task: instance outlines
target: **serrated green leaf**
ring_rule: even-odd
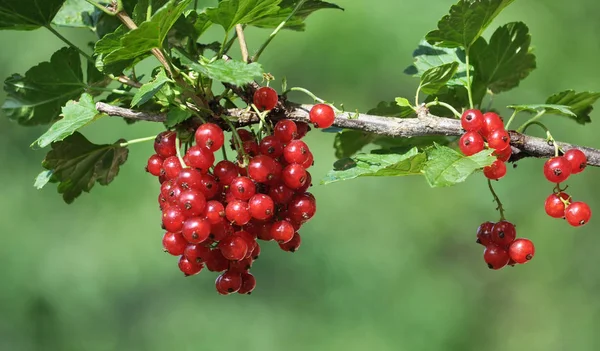
[[[438,29],[429,32],[426,36],[427,41],[433,45],[450,48],[463,47],[467,49],[482,35],[484,31],[501,11],[515,0],[461,0],[451,7],[449,14],[444,16],[438,23]]]
[[[494,150],[485,150],[468,157],[463,155],[451,148],[434,144],[433,147],[427,150],[427,163],[422,171],[431,187],[444,187],[451,186],[466,180],[468,176],[477,170],[490,165],[497,159],[491,155]]]
[[[167,77],[163,69],[161,69],[157,75],[151,81],[147,83],[142,85],[138,90],[134,96],[131,102],[131,107],[143,104],[150,100],[163,86],[169,82],[173,81]]]
[[[61,8],[53,19],[51,23],[58,26],[73,27],[92,28],[92,24],[89,20],[91,14],[95,11],[95,7],[86,1],[76,0],[66,0]]]
[[[260,77],[264,72],[261,65],[255,62],[248,64],[240,61],[219,59],[212,62],[204,62],[205,60],[198,62],[194,62],[184,56],[180,56],[181,62],[193,70],[214,80],[229,83],[236,85],[244,85],[253,81],[256,77]]]
[[[552,104],[568,106],[569,108],[577,117],[571,117],[579,123],[583,124],[591,122],[590,114],[593,109],[593,105],[600,97],[600,92],[583,92],[577,93],[572,90],[568,90],[552,95],[546,100],[546,104]]]
[[[458,62],[452,62],[437,67],[431,68],[424,72],[422,76],[421,75],[420,88],[421,92],[431,95],[437,93],[442,87],[446,86],[447,82],[453,77],[456,72],[458,68],[459,64]]]
[[[569,106],[552,104],[529,104],[527,105],[512,105],[506,106],[510,109],[512,109],[517,112],[521,112],[521,111],[533,113],[538,113],[541,111],[545,111],[549,114],[555,114],[562,115],[570,117],[577,117],[577,115],[571,111]]]
[[[411,107],[412,109],[412,106],[409,100],[405,98],[399,97],[395,99],[395,100],[398,106],[403,107]]]
[[[238,24],[248,24],[270,15],[275,15],[280,9],[279,4],[282,0],[224,0],[219,3],[217,8],[208,8],[205,10],[208,17],[212,22],[220,25],[228,32]]]
[[[394,101],[390,102],[379,102],[378,106],[368,111],[367,114],[374,115],[392,117],[396,117],[405,118],[415,114],[415,112],[412,107],[401,107]]]
[[[43,188],[51,179],[53,172],[49,170],[46,170],[39,173],[34,182],[34,187],[39,190]]]
[[[66,0],[2,0],[0,3],[0,30],[33,30],[43,26],[48,26],[63,5]]]
[[[459,48],[446,48],[433,46],[426,41],[422,41],[413,53],[414,63],[405,69],[404,73],[417,77],[421,77],[425,71],[435,67],[454,62],[458,62],[459,65],[456,74],[446,83],[449,85],[467,86],[465,57],[465,53],[463,49]]]
[[[287,20],[283,28],[292,30],[301,31],[305,30],[305,24],[304,22],[308,16],[317,11],[323,9],[337,9],[342,10],[344,9],[335,4],[318,0],[307,0],[301,7],[289,20]],[[251,22],[251,25],[262,28],[275,28],[281,24],[285,20],[286,20],[298,4],[299,0],[282,0],[279,5],[280,9],[277,13],[260,18]]]
[[[59,50],[52,55],[50,62],[43,62],[29,69],[24,76],[14,74],[6,79],[4,83],[4,89],[7,94],[7,98],[1,108],[9,118],[16,121],[20,124],[30,126],[50,123],[58,119],[61,107],[69,100],[78,98],[84,91],[85,87],[79,54],[75,49],[65,47]]]
[[[422,169],[426,162],[427,156],[416,148],[412,148],[407,152],[403,154],[358,154],[353,157],[340,160],[334,164],[335,169],[329,172],[320,184],[328,184],[339,181],[353,179],[358,177],[371,176],[400,176],[417,175],[421,174]]]
[[[81,128],[102,116],[100,112],[97,111],[94,100],[91,95],[84,93],[78,101],[69,101],[62,109],[62,114],[63,118],[54,123],[49,129],[32,144],[33,147],[36,143],[38,147],[43,148],[51,144],[52,142],[61,141]]]
[[[139,23],[148,20],[148,13],[150,9],[150,16],[155,13],[155,12],[166,4],[169,0],[137,0],[134,9],[132,13],[132,18],[134,22]]]
[[[373,134],[360,131],[352,130],[344,130],[337,134],[334,139],[334,144],[335,156],[339,159],[346,158],[350,157],[377,138],[377,136]]]
[[[167,128],[171,128],[184,121],[192,117],[192,113],[187,110],[182,109],[177,107],[172,107],[168,110],[165,125]]]
[[[52,144],[52,149],[48,153],[42,163],[44,168],[53,172],[50,182],[58,182],[58,190],[66,203],[71,203],[83,192],[89,192],[95,184],[107,185],[117,176],[120,166],[126,161],[128,154],[128,149],[120,146],[121,140],[114,144],[96,145],[90,142],[80,133],[76,132],[64,140]]]

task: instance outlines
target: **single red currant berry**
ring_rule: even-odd
[[[201,244],[189,244],[185,247],[183,255],[190,261],[199,264],[201,264],[208,260],[211,254],[210,249]]]
[[[291,240],[286,243],[280,243],[279,245],[282,250],[294,253],[298,250],[301,244],[301,239],[300,234],[296,232]]]
[[[265,241],[270,241],[274,239],[271,235],[271,229],[273,224],[270,220],[265,222],[260,222],[256,224],[256,234],[258,239]]]
[[[554,194],[549,195],[545,202],[544,207],[546,212],[550,217],[557,218],[564,218],[565,214],[566,204],[562,200],[566,201],[570,201],[570,196],[563,192],[558,194],[552,193]]]
[[[205,260],[205,264],[208,270],[212,272],[220,272],[224,271],[228,268],[229,264],[229,260],[226,259],[222,254],[220,250],[216,249],[212,249],[208,258]]]
[[[508,252],[499,246],[492,244],[485,248],[484,253],[484,260],[487,264],[488,268],[492,269],[497,270],[502,268],[508,264],[510,258]]]
[[[172,156],[167,158],[163,161],[162,169],[167,179],[173,179],[177,178],[180,172],[182,171],[183,167],[178,157],[176,156]]]
[[[217,151],[223,146],[224,142],[224,134],[222,129],[217,125],[213,123],[205,123],[197,128],[195,134],[195,138],[196,144],[213,152]]]
[[[202,185],[202,178],[203,174],[196,169],[192,168],[185,168],[181,170],[176,179],[177,184],[182,187],[182,189],[188,190],[193,189],[200,189]]]
[[[219,294],[223,295],[227,295],[239,291],[242,285],[242,278],[240,273],[231,271],[227,271],[222,274],[218,276],[215,282],[216,288]]]
[[[484,120],[482,112],[479,110],[473,109],[469,109],[464,112],[461,117],[461,125],[464,130],[468,132],[471,131],[475,132],[479,132],[483,128],[484,124]]]
[[[206,199],[213,199],[221,190],[219,185],[217,181],[213,175],[209,173],[203,174],[200,187],[198,190],[203,193]]]
[[[292,189],[297,189],[301,187],[306,183],[307,177],[306,171],[301,165],[293,163],[295,164],[290,164],[283,169],[282,174],[282,180],[286,186]]]
[[[275,177],[279,176],[277,173],[276,163],[274,159],[268,156],[264,155],[259,155],[252,158],[249,163],[248,168],[248,176],[255,181],[259,183],[265,183]]]
[[[492,229],[491,238],[492,242],[497,245],[504,246],[508,245],[515,240],[516,236],[516,231],[515,226],[511,223],[507,221],[503,220],[503,221],[498,222],[494,225]]]
[[[157,154],[164,159],[176,155],[176,133],[171,131],[164,131],[157,135],[154,144],[154,149]]]
[[[514,263],[521,264],[527,263],[528,261],[532,259],[535,253],[535,248],[533,243],[528,239],[521,238],[516,240],[510,244],[508,251],[510,258]]]
[[[309,169],[314,163],[314,158],[312,152],[309,151],[308,154],[308,156],[305,162],[304,162],[300,164],[304,167],[302,168]]]
[[[204,266],[201,264],[196,263],[188,260],[185,256],[181,256],[178,263],[179,269],[183,272],[185,276],[190,276],[194,275],[198,273],[202,270]]]
[[[206,173],[210,170],[208,169],[213,166],[215,159],[214,153],[208,149],[195,145],[189,149],[186,153],[186,161],[189,166],[196,168],[202,173]]]
[[[497,180],[500,179],[506,175],[507,170],[505,162],[502,161],[497,159],[497,160],[492,163],[492,165],[484,167],[483,172],[485,176],[489,179],[493,180]]]
[[[270,236],[276,241],[281,244],[288,242],[293,239],[295,231],[294,228],[290,222],[284,220],[282,221],[274,222],[270,230]]]
[[[295,122],[291,120],[284,119],[277,122],[274,128],[273,135],[283,143],[288,143],[297,136],[297,127]]]
[[[221,221],[221,222],[211,225],[211,233],[210,238],[214,240],[215,241],[220,241],[233,234],[235,230],[234,229],[232,225],[226,221]]]
[[[243,177],[238,177],[233,180],[230,185],[230,190],[232,195],[239,200],[248,201],[256,192],[256,187],[254,183],[250,178],[242,176]]]
[[[590,221],[591,215],[591,209],[586,203],[582,202],[574,202],[566,207],[565,214],[566,219],[569,224],[575,227],[581,226],[585,224]]]
[[[488,112],[483,114],[483,118],[484,124],[482,130],[481,128],[481,133],[484,138],[488,138],[488,135],[494,130],[499,130],[504,129],[503,121],[496,113],[492,112]]]
[[[576,174],[582,172],[585,168],[587,164],[587,158],[585,154],[581,150],[577,149],[570,149],[565,152],[564,156],[571,164],[571,174]]]
[[[246,240],[240,236],[236,235],[230,235],[224,239],[218,244],[218,248],[226,259],[233,261],[238,261],[244,259],[248,251],[248,245]]]
[[[178,198],[178,206],[181,210],[185,217],[189,217],[198,216],[204,212],[206,204],[206,200],[203,194],[196,190],[188,190],[181,192]]]
[[[225,208],[221,202],[213,200],[206,202],[205,211],[205,215],[207,220],[212,224],[217,224],[223,221],[225,217]]]
[[[295,195],[288,205],[288,214],[290,218],[293,222],[299,223],[303,223],[309,220],[313,217],[316,212],[316,201],[312,194],[308,193]]]
[[[460,137],[459,142],[459,147],[461,151],[464,155],[469,156],[476,154],[484,149],[484,141],[478,132],[467,132]]]
[[[153,154],[148,160],[146,168],[146,171],[155,176],[160,176],[163,162],[163,158],[156,154]]]
[[[238,294],[251,294],[251,293],[254,289],[256,285],[256,281],[254,276],[251,273],[247,272],[242,272],[241,275],[242,280],[242,284],[239,290],[238,289]]]
[[[226,216],[227,219],[234,224],[240,226],[244,225],[250,221],[251,217],[248,206],[247,202],[239,200],[235,200],[228,203],[225,210]]]
[[[245,153],[246,154],[251,157],[255,156],[259,154],[259,147],[258,143],[254,140],[247,140],[249,141],[244,141],[242,145]]]
[[[163,247],[165,251],[174,256],[179,256],[183,254],[185,249],[187,245],[187,241],[185,239],[180,233],[166,232],[163,237],[162,242]]]
[[[161,173],[158,179],[160,184],[162,184],[168,180],[168,178],[163,174],[162,169],[161,167]]]
[[[335,118],[335,113],[333,109],[330,105],[324,104],[315,104],[311,109],[309,113],[309,117],[311,122],[313,123],[316,128],[328,128],[332,126],[334,122]]]
[[[281,183],[278,184],[273,186],[271,186],[268,195],[272,198],[275,203],[280,204],[286,204],[290,202],[294,194],[294,190]]]
[[[207,240],[211,232],[211,224],[206,219],[199,217],[192,217],[185,220],[182,230],[182,234],[189,243],[198,244],[203,242]]]
[[[308,159],[310,152],[309,148],[306,143],[300,140],[293,140],[284,148],[283,153],[284,158],[289,164],[294,163],[303,164]]]
[[[245,240],[248,248],[245,258],[250,258],[252,252],[257,244],[256,239],[256,237],[248,231],[244,230],[239,230],[232,235],[237,236],[238,236]]]
[[[497,129],[490,132],[487,136],[488,143],[489,147],[498,150],[502,150],[510,146],[510,137],[507,131],[503,129]]]
[[[166,199],[162,194],[159,194],[158,199],[160,210],[162,211],[171,204],[168,203]]]
[[[163,226],[167,231],[172,232],[179,232],[183,228],[183,224],[185,217],[180,209],[175,206],[169,206],[163,210],[162,215],[162,220]]]
[[[225,185],[229,185],[238,175],[238,168],[232,161],[223,160],[219,162],[214,166],[213,174],[217,179],[220,184]]]
[[[476,242],[486,247],[491,243],[492,243],[492,239],[491,236],[494,223],[492,222],[487,221],[487,222],[482,223],[479,227],[477,231],[477,238]]]
[[[251,259],[254,260],[258,259],[260,255],[261,249],[260,250],[260,245],[257,243],[254,249],[251,254]]]
[[[512,154],[512,148],[509,143],[509,145],[503,149],[499,150],[495,150],[493,153],[493,155],[497,157],[498,160],[505,162],[507,162],[510,158]]]
[[[283,154],[283,143],[278,138],[273,135],[265,136],[261,141],[259,145],[259,151],[261,154],[269,156],[273,158],[277,158]]]
[[[307,171],[306,174],[306,180],[303,186],[297,189],[296,192],[299,193],[303,193],[307,191],[310,186],[311,188],[312,184],[312,177],[310,173],[310,172]]]
[[[570,162],[566,158],[562,156],[557,156],[559,157],[554,157],[548,160],[544,165],[543,171],[546,178],[551,182],[555,183],[559,183],[563,182],[570,176],[572,167]]]
[[[259,220],[266,220],[272,217],[274,213],[274,208],[275,206],[273,200],[268,195],[262,194],[256,194],[248,201],[249,207],[249,211],[252,217]]]
[[[256,107],[261,110],[271,110],[275,108],[277,104],[278,100],[278,96],[276,91],[269,87],[261,87],[255,91],[253,98],[253,102]]]
[[[299,139],[300,139],[304,137],[310,130],[310,125],[309,127],[308,123],[302,122],[295,122],[297,127],[297,136],[294,138]]]

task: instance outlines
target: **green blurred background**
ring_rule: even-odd
[[[445,189],[430,189],[423,178],[368,178],[312,188],[320,208],[315,218],[302,229],[303,244],[299,252],[289,255],[270,242],[252,269],[259,283],[252,296],[219,296],[214,289],[215,274],[207,271],[185,280],[178,270],[177,259],[161,252],[160,216],[156,202],[158,182],[143,171],[146,159],[153,152],[151,143],[132,146],[129,159],[109,188],[98,186],[69,205],[63,203],[53,184],[38,192],[32,185],[46,150],[32,151],[28,146],[45,128],[22,128],[4,118],[0,119],[1,204],[0,287],[0,350],[513,350],[600,350],[599,218],[578,230],[545,215],[542,203],[553,187],[542,177],[542,160],[523,160],[496,187],[506,206],[508,218],[518,225],[518,235],[533,239],[537,248],[535,259],[527,265],[490,272],[482,261],[482,248],[475,244],[475,230],[482,221],[498,219],[483,176],[475,176],[463,185]],[[419,40],[449,8],[452,1],[338,0],[347,11],[322,11],[309,18],[305,33],[282,32],[262,58],[263,65],[279,79],[286,76],[290,85],[307,87],[326,99],[345,104],[346,109],[366,111],[381,101],[414,94],[415,80],[402,74]],[[520,20],[530,25],[539,67],[516,91],[497,97],[497,108],[512,103],[541,103],[548,95],[565,89],[600,90],[600,20],[600,2],[594,1],[528,0],[513,3],[493,25]],[[63,44],[46,30],[28,32],[0,32],[0,77],[21,72],[46,59]],[[143,123],[128,127],[120,120],[106,118],[82,132],[95,143],[147,136],[159,132],[162,126]],[[583,127],[559,117],[549,116],[545,120],[558,139],[600,148],[596,123]],[[598,169],[590,169],[569,181],[571,195],[599,209]],[[332,134],[313,132],[307,139],[317,155],[313,178],[321,178],[333,164]],[[61,33],[83,46],[94,37],[84,30],[60,29]],[[270,31],[253,29],[247,32],[250,48],[255,50]],[[222,33],[215,27],[208,39],[220,40]]]

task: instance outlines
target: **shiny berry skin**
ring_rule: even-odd
[[[250,178],[243,176],[235,178],[230,184],[230,188],[231,193],[236,199],[246,201],[250,199],[256,192],[256,187],[254,183]]]
[[[286,243],[293,239],[295,231],[291,223],[287,221],[283,220],[283,221],[274,222],[270,230],[270,236],[276,241],[280,244]]]
[[[254,277],[251,273],[247,272],[243,272],[239,274],[241,274],[242,282],[240,289],[238,290],[238,294],[251,294],[251,293],[254,289],[256,285],[256,281]]]
[[[480,134],[476,132],[471,131],[462,135],[459,141],[459,147],[461,151],[464,155],[469,156],[476,154],[484,149],[484,141]]]
[[[560,183],[565,181],[570,176],[572,167],[570,162],[566,158],[562,156],[557,156],[559,157],[554,157],[548,160],[544,165],[543,171],[545,176],[547,180],[553,183]]]
[[[288,143],[297,136],[297,127],[295,122],[291,120],[284,119],[277,122],[274,128],[273,135],[283,143]]]
[[[228,271],[231,271],[241,273],[246,272],[251,269],[252,265],[252,259],[250,258],[244,258],[243,260],[235,261],[229,261],[229,264]]]
[[[492,163],[492,165],[484,167],[483,172],[485,176],[489,179],[493,180],[497,180],[500,179],[506,175],[507,170],[505,162],[502,161],[497,159],[497,160]]]
[[[203,194],[196,190],[186,190],[181,192],[178,198],[178,206],[181,210],[185,217],[189,217],[198,216],[204,212],[206,204],[206,200]]]
[[[238,236],[244,239],[245,240],[248,247],[248,251],[245,257],[249,259],[251,253],[254,249],[255,245],[257,245],[256,238],[256,236],[250,233],[250,231],[243,230],[239,230],[234,233],[233,236]]]
[[[276,171],[276,161],[272,158],[268,156],[264,155],[259,155],[252,158],[249,163],[248,168],[248,176],[255,181],[261,183],[265,183],[270,180],[277,176]]]
[[[581,226],[585,224],[590,221],[591,215],[591,209],[586,203],[582,202],[573,202],[568,206],[566,207],[565,214],[565,218],[570,225],[576,227]]]
[[[264,155],[267,155],[273,158],[277,158],[283,154],[283,148],[284,150],[283,144],[280,139],[276,138],[273,134],[268,136],[264,137],[261,141],[259,145],[259,152]]]
[[[201,264],[196,263],[188,260],[185,256],[181,256],[179,261],[178,263],[179,269],[183,272],[185,276],[190,276],[194,275],[198,273],[202,270],[204,266]]]
[[[291,140],[284,149],[283,152],[284,159],[289,163],[295,163],[302,164],[308,160],[310,152],[309,148],[307,144],[300,140]]]
[[[273,200],[276,204],[285,204],[289,203],[294,195],[294,190],[281,183],[271,187],[268,194]]]
[[[205,148],[213,152],[217,151],[223,146],[224,142],[224,134],[222,129],[217,125],[213,123],[205,123],[198,127],[195,133],[195,140],[197,145],[201,147]]]
[[[310,186],[311,188],[312,184],[312,177],[310,173],[310,172],[307,171],[306,174],[306,180],[303,186],[297,189],[296,192],[299,193],[303,193],[307,191]]]
[[[491,235],[491,239],[493,243],[497,245],[504,246],[508,245],[515,240],[516,236],[516,231],[515,226],[511,223],[507,221],[503,220],[503,221],[498,222],[493,226]]]
[[[484,138],[487,138],[490,133],[494,130],[499,130],[504,129],[504,125],[502,119],[496,113],[492,112],[487,112],[483,114],[483,118],[484,124],[482,130],[481,128],[481,133]]]
[[[154,144],[154,149],[157,154],[164,159],[172,156],[176,156],[176,133],[171,131],[164,131],[157,135]]]
[[[492,131],[487,135],[487,139],[489,147],[498,150],[502,150],[510,146],[510,137],[507,131],[503,129],[497,129]]]
[[[156,154],[154,154],[149,158],[147,163],[146,170],[148,172],[154,176],[160,176],[161,174],[162,166],[163,162],[163,158]]]
[[[172,203],[176,203],[177,200],[180,194],[183,189],[173,180],[168,180],[161,184],[161,188],[160,192],[163,197],[167,202]]]
[[[563,156],[571,163],[571,174],[576,174],[582,172],[585,168],[587,164],[587,158],[585,154],[581,150],[577,149],[568,149]]]
[[[261,110],[265,111],[266,110],[271,110],[275,108],[277,104],[278,100],[278,96],[276,91],[269,87],[261,87],[255,91],[253,98],[253,102],[256,107]]]
[[[165,251],[174,256],[179,256],[183,254],[185,249],[187,245],[187,241],[185,239],[180,233],[166,232],[163,237],[162,242],[163,247]]]
[[[484,124],[484,120],[482,112],[480,110],[472,109],[464,111],[461,117],[461,125],[464,130],[468,132],[478,132],[483,128]]]
[[[241,288],[242,284],[242,279],[241,274],[236,272],[231,271],[227,271],[222,274],[218,276],[215,282],[216,290],[217,288],[218,293],[222,295],[226,295],[237,292]]]
[[[167,158],[163,161],[162,170],[167,178],[168,179],[173,179],[177,178],[180,172],[182,171],[183,167],[178,157],[176,156],[172,156]]]
[[[205,260],[205,264],[208,270],[212,272],[220,272],[224,271],[228,268],[229,264],[229,260],[226,259],[222,254],[220,250],[216,249],[212,249],[208,258]]]
[[[201,244],[189,244],[185,247],[183,255],[190,261],[199,264],[203,263],[208,260],[211,254],[210,252],[210,248],[206,247]]]
[[[222,160],[215,165],[213,171],[214,176],[215,176],[220,184],[225,185],[229,185],[238,175],[238,168],[232,161]]]
[[[546,212],[550,217],[557,218],[565,218],[565,211],[566,207],[565,203],[561,199],[561,198],[566,201],[570,201],[570,196],[562,191],[561,193],[557,194],[553,193],[548,196],[545,202],[544,207]]]
[[[203,174],[199,171],[193,168],[185,168],[181,170],[176,179],[177,184],[182,187],[182,189],[186,190],[193,189],[200,189],[202,185],[202,178]]]
[[[535,253],[535,248],[533,243],[529,239],[519,238],[510,244],[508,251],[510,258],[514,263],[521,264],[527,263],[529,261],[534,257]]]
[[[197,169],[203,173],[207,173],[210,167],[213,166],[215,159],[213,152],[205,148],[195,145],[189,149],[186,153],[186,161],[188,166],[193,167]]]
[[[229,221],[236,225],[242,226],[249,222],[251,218],[247,202],[239,200],[235,200],[228,203],[225,209],[226,217]]]
[[[320,128],[328,128],[332,126],[334,122],[335,118],[335,113],[333,109],[330,105],[324,104],[315,104],[311,109],[309,113],[309,117],[311,122],[315,127]]]
[[[310,126],[307,123],[303,122],[295,122],[297,127],[297,136],[294,138],[299,139],[300,139],[304,137],[310,130]]]
[[[285,243],[280,243],[279,245],[282,250],[290,252],[296,252],[299,248],[301,244],[301,239],[300,234],[296,232],[291,240]]]
[[[213,200],[211,200],[206,203],[205,210],[204,214],[206,218],[211,224],[215,224],[219,223],[223,221],[225,217],[225,208],[221,202]]]
[[[491,244],[485,248],[484,253],[484,260],[487,264],[488,268],[496,270],[500,269],[507,265],[510,259],[508,252],[497,245]]]
[[[208,239],[211,232],[211,224],[206,219],[199,217],[192,217],[185,220],[183,224],[182,233],[184,237],[189,243],[196,244],[202,243]]]
[[[220,241],[227,237],[227,236],[232,235],[235,231],[233,227],[229,222],[225,221],[221,221],[221,222],[211,225],[211,233],[210,238],[214,240],[215,241]]]
[[[510,158],[512,154],[512,149],[510,145],[509,145],[503,149],[497,150],[496,149],[493,153],[493,156],[496,156],[498,160],[505,162],[507,162]]]
[[[245,258],[248,251],[248,245],[245,239],[238,235],[231,235],[220,241],[218,247],[225,258],[231,261],[237,261],[241,260]]]
[[[259,154],[259,147],[258,143],[254,140],[250,140],[246,141],[243,141],[243,144],[242,144],[244,152],[249,156],[251,157],[255,156]]]
[[[307,179],[307,174],[305,168],[298,164],[290,164],[283,169],[282,174],[282,179],[284,184],[288,187],[292,189],[297,189],[302,187],[305,183]]]
[[[257,194],[250,198],[248,202],[250,215],[254,218],[260,220],[267,220],[273,216],[275,207],[274,202],[268,195],[262,194]]]
[[[246,129],[236,129],[236,131],[238,134],[238,135],[242,141],[255,140],[255,138],[254,134],[250,131]],[[232,142],[233,144],[233,140],[232,138]]]
[[[257,243],[254,249],[251,254],[251,259],[254,260],[258,259],[260,255],[261,249],[259,244]]]
[[[491,222],[487,221],[487,222],[482,223],[479,227],[477,231],[477,238],[476,242],[486,247],[490,244],[492,243],[491,235],[494,224],[495,223]]]
[[[217,181],[213,175],[209,173],[203,174],[200,187],[198,190],[202,192],[205,195],[206,199],[212,199],[220,192],[220,187]]]
[[[175,206],[169,206],[163,210],[162,215],[162,221],[164,229],[170,232],[179,232],[183,228],[183,224],[185,217],[180,209]]]

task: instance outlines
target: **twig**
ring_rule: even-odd
[[[263,44],[261,46],[258,50],[254,55],[252,59],[253,63],[257,61],[262,53],[274,38],[279,32],[286,24],[296,13],[304,4],[307,0],[300,0],[297,5],[292,11],[286,19],[278,25]]]
[[[243,62],[247,63],[249,58],[248,49],[244,34],[242,25],[238,23],[235,27],[237,35],[237,36],[240,46],[242,57]]]

